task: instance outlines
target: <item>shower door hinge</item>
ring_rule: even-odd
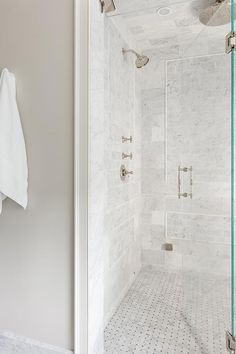
[[[225,49],[227,54],[231,53],[233,51],[231,50],[236,50],[236,32],[230,32],[226,37],[226,49]]]
[[[231,335],[229,331],[226,331],[226,347],[228,352],[232,354],[235,353],[236,347],[236,342],[235,337]]]

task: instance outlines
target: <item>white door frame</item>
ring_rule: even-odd
[[[74,126],[74,201],[74,247],[75,251],[74,256],[74,354],[88,354],[88,129],[89,107],[89,0],[74,0],[74,68],[75,72],[74,76],[75,80],[74,85],[74,109],[75,113]]]

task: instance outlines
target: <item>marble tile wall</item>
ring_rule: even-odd
[[[132,55],[122,55],[122,48],[128,46],[121,34],[111,19],[106,19],[105,32],[105,45],[106,49],[105,68],[105,159],[104,168],[106,172],[105,215],[105,272],[104,293],[105,321],[109,320],[111,316],[134,279],[141,266],[140,242],[138,238],[141,191],[141,102],[141,95],[138,83],[139,78],[134,62],[136,58]],[[134,174],[122,182],[119,175],[121,163],[125,165],[128,170],[133,170]],[[122,160],[122,153],[133,153],[133,160]],[[122,136],[133,137],[133,143],[122,143]]]
[[[214,272],[228,274],[229,270],[230,254],[229,184],[230,162],[230,68],[229,57],[223,54],[217,54],[198,56],[197,47],[195,55],[191,50],[191,57],[183,57],[178,45],[170,47],[166,46],[145,52],[150,58],[150,63],[142,72],[141,86],[142,93],[142,211],[140,228],[142,243],[142,263],[146,265],[163,265],[176,268],[207,272]],[[178,169],[179,164],[183,167],[193,166],[193,200],[187,199],[178,199],[177,193]],[[163,244],[167,242],[171,242],[174,248],[172,252],[163,251]],[[182,182],[187,192],[189,188],[189,177],[186,173]]]
[[[167,156],[166,154],[167,183],[172,185],[176,179],[177,165],[193,166],[193,200],[182,200],[174,209],[166,208],[167,216],[167,238],[172,240],[176,253],[180,254],[179,260],[183,268],[187,268],[228,274],[230,267],[230,183],[230,67],[228,55],[223,54],[194,58],[190,58],[167,62],[167,108],[166,117],[167,121],[166,138]],[[183,187],[188,191],[189,185],[188,176],[186,174]],[[167,198],[172,197],[172,191],[167,191]]]
[[[90,1],[90,106],[89,129],[89,235],[88,246],[88,264],[89,270],[88,279],[89,297],[88,295],[89,309],[88,317],[89,323],[89,354],[103,353],[103,332],[105,325],[117,307],[141,268],[141,249],[139,235],[139,226],[141,202],[141,94],[139,82],[140,78],[134,63],[136,58],[132,55],[123,56],[121,48],[129,46],[114,21],[101,14],[98,7],[99,1]],[[126,169],[134,171],[134,175],[128,177],[126,181],[120,181],[120,165],[125,163]],[[133,143],[122,143],[122,136],[128,136],[133,136]],[[122,160],[122,153],[133,153],[133,160]]]

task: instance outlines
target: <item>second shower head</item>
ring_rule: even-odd
[[[137,52],[132,49],[124,49],[123,47],[122,52],[123,54],[130,53],[131,53],[135,54],[136,58],[137,58],[135,62],[137,68],[141,68],[145,66],[149,62],[149,58],[146,56],[138,54]]]

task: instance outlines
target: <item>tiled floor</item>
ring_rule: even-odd
[[[139,275],[109,323],[105,331],[105,353],[110,354],[134,353],[151,354],[218,354],[227,353],[225,346],[225,330],[230,328],[230,283],[229,278],[219,278],[189,273],[172,273],[147,269],[143,269]]]

